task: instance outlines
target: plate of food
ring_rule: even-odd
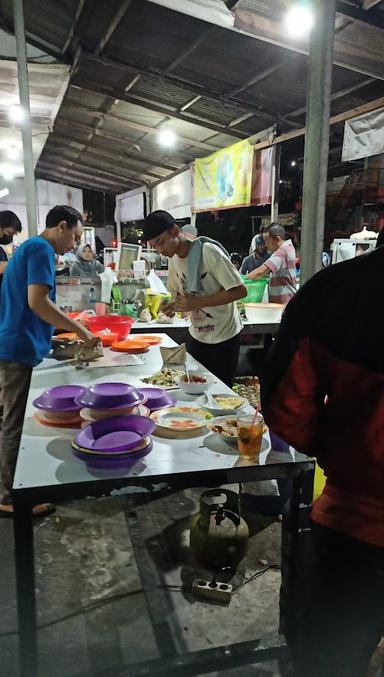
[[[194,407],[170,407],[152,413],[150,417],[156,424],[158,431],[173,435],[181,435],[190,433],[195,434],[199,434],[206,425],[207,421],[213,417],[207,411]]]
[[[160,387],[166,390],[169,389],[174,389],[179,388],[176,381],[180,376],[183,372],[173,369],[165,368],[160,371],[153,374],[152,376],[146,377],[142,379],[143,383],[149,384]]]
[[[161,413],[156,422],[158,426],[174,431],[187,432],[204,427],[206,423],[205,419],[194,413],[188,412],[181,412],[169,410]]]
[[[214,419],[207,423],[208,428],[213,432],[217,434],[221,437],[227,442],[233,444],[237,444],[237,418],[233,416],[221,416]]]
[[[217,417],[207,423],[207,427],[213,432],[218,435],[228,443],[233,444],[237,444],[237,434],[238,430],[237,421],[237,417],[232,415],[233,416],[225,416]],[[268,426],[264,425],[264,433],[268,430]]]
[[[183,392],[187,394],[195,395],[199,395],[203,393],[208,390],[211,384],[215,382],[215,377],[209,373],[197,372],[193,372],[189,371],[188,376],[186,373],[182,373],[176,378],[176,382]]]
[[[199,404],[216,416],[242,413],[243,408],[248,403],[246,399],[235,394],[221,393],[216,393],[208,397],[205,395],[199,399]]]

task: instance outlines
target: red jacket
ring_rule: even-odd
[[[316,456],[327,477],[326,487],[321,497],[314,503],[312,517],[316,522],[357,539],[384,548],[384,246],[367,255],[334,265],[314,276],[297,294],[287,306],[279,334],[269,353],[262,385],[262,402],[265,419],[273,431],[299,450]]]

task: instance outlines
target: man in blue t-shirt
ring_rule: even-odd
[[[0,495],[0,516],[13,516],[13,508],[10,494],[17,458],[32,370],[50,351],[52,334],[55,326],[75,333],[84,341],[86,347],[92,347],[98,340],[82,325],[67,317],[55,304],[55,254],[62,255],[71,250],[82,235],[82,219],[78,211],[68,206],[56,206],[47,214],[46,229],[40,236],[30,238],[19,247],[7,266],[3,279],[0,308],[0,385],[3,397],[3,414],[0,433],[0,460],[1,472]],[[49,503],[33,507],[33,515],[40,516],[52,512],[54,508]]]

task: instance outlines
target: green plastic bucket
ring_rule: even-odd
[[[243,303],[259,303],[262,301],[267,283],[268,283],[268,277],[264,277],[256,280],[248,280],[245,276],[241,276],[243,280],[243,282],[247,289],[247,296],[240,301]]]

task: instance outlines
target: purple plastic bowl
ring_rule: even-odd
[[[122,469],[134,464],[137,460],[139,458],[147,454],[152,450],[153,445],[152,440],[146,447],[138,451],[124,456],[112,457],[101,457],[89,456],[77,450],[73,450],[74,455],[79,459],[85,462],[88,467],[96,469],[110,470],[117,469]]]
[[[128,415],[126,416],[119,416],[103,419],[90,424],[81,430],[75,438],[75,442],[78,446],[86,449],[109,452],[113,452],[126,451],[135,447],[147,436],[151,434],[157,425],[149,418],[138,415]]]
[[[55,411],[62,412],[77,411],[81,408],[76,401],[85,391],[85,387],[77,385],[65,385],[61,386],[55,386],[46,390],[37,398],[33,402],[33,406],[39,409],[47,411]]]
[[[149,388],[144,387],[137,390],[146,397],[146,405],[150,410],[152,412],[167,407],[176,405],[176,398],[168,393],[162,388],[149,387]]]
[[[85,407],[93,409],[117,409],[136,406],[145,402],[146,400],[145,396],[141,393],[133,386],[129,384],[120,382],[109,382],[96,384],[84,390],[85,391],[76,398],[76,404],[81,407]]]

